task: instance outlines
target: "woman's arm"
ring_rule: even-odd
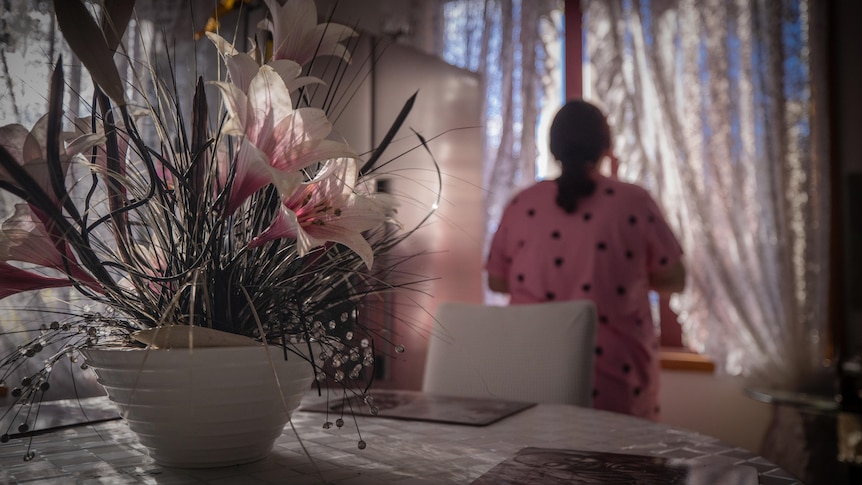
[[[649,280],[650,288],[660,293],[671,293],[680,292],[684,289],[686,282],[686,271],[681,259],[674,264],[666,268],[653,272],[649,274]]]
[[[489,274],[487,279],[489,290],[500,293],[509,293],[508,285],[506,279],[501,277],[495,276]]]

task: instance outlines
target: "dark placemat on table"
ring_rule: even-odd
[[[435,395],[415,391],[393,390],[375,390],[370,392],[378,411],[377,417],[414,420],[477,426],[485,426],[534,406],[534,403],[489,399],[467,398]],[[372,416],[369,406],[363,402],[361,397],[354,396],[346,400],[339,397],[321,398],[303,402],[299,411],[326,412],[335,414],[348,413],[365,416]]]
[[[512,457],[499,464],[471,483],[471,485],[514,485],[529,484],[558,485],[578,483],[649,485],[715,485],[720,484],[757,485],[759,481],[757,470],[751,466],[686,462],[682,460],[648,456],[588,451],[528,447],[520,450]]]

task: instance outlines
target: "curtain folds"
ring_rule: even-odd
[[[679,312],[689,347],[710,356],[725,373],[746,375],[758,384],[799,389],[822,367],[826,335],[828,264],[829,167],[822,150],[826,127],[812,124],[814,113],[825,109],[821,85],[814,98],[810,65],[822,56],[819,43],[811,41],[812,20],[807,0],[768,1],[764,0],[584,0],[586,96],[603,107],[616,134],[615,153],[621,159],[620,177],[646,186],[659,200],[684,246],[689,273],[689,287],[672,303]]]

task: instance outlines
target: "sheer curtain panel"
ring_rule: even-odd
[[[679,312],[689,347],[713,358],[724,373],[746,375],[758,384],[800,389],[822,369],[826,334],[828,263],[829,169],[822,142],[826,137],[822,113],[814,123],[814,114],[825,109],[825,94],[810,66],[821,61],[821,45],[817,40],[817,17],[806,0],[707,0],[584,0],[585,56],[585,95],[605,108],[616,136],[615,151],[621,161],[620,178],[644,185],[657,197],[684,246],[689,273],[688,289],[672,303]]]

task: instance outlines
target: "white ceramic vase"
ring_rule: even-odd
[[[313,380],[313,369],[306,359],[290,352],[286,361],[281,347],[248,347],[203,347],[191,349],[173,349],[89,348],[82,351],[87,363],[93,370],[122,415],[156,463],[165,466],[200,468],[235,465],[262,459],[270,453],[276,440]]]

